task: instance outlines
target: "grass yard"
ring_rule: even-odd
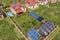
[[[23,37],[19,34],[18,33],[14,26],[6,21],[8,20],[7,19],[3,19],[5,20],[0,21],[0,40],[24,40],[24,38],[21,38]],[[18,35],[19,35],[19,36],[18,37]]]
[[[54,22],[58,25],[59,25],[59,27],[55,30],[57,31],[55,31],[50,35],[52,36],[49,36],[47,40],[56,40],[60,40],[60,7],[60,3],[53,3],[55,4],[50,4],[49,9],[46,5],[42,6],[41,5],[36,9],[34,10],[26,9],[33,12],[39,15],[39,16],[43,16],[42,17],[46,19],[44,20],[50,20]],[[0,40],[24,40],[21,35],[19,37],[19,34],[12,24],[9,24],[6,20],[8,19],[5,19],[1,21],[0,24]],[[21,29],[24,34],[28,34],[26,33],[32,28],[34,28],[40,26],[41,23],[34,18],[29,15],[30,14],[26,14],[21,16],[16,16],[16,18],[11,17],[13,18],[11,19],[14,19],[17,23],[19,25],[19,29],[20,27]],[[8,5],[9,5],[13,2],[15,1],[15,0],[11,1],[13,0],[1,0]],[[22,1],[20,0],[21,2],[22,4]],[[16,0],[17,1],[19,0]],[[8,1],[8,2],[7,3],[7,1]],[[51,38],[52,39],[50,39],[50,38]]]
[[[34,18],[27,14],[26,16],[26,14],[22,16],[17,16],[14,20],[17,22],[21,29],[24,34],[25,34],[32,28],[34,28],[40,25],[40,22],[38,21]]]

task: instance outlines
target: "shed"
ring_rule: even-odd
[[[28,37],[29,37],[33,40],[38,40],[40,36],[40,34],[33,28],[27,33]]]
[[[42,22],[40,21],[44,20],[44,18],[40,16],[39,16],[36,14],[32,12],[30,12],[29,15],[34,17],[35,18],[39,21]]]

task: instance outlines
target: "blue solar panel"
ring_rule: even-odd
[[[39,29],[42,33],[43,31],[43,34],[47,36],[48,34],[41,26]]]
[[[50,33],[51,31],[47,28],[45,24],[42,25],[42,26],[46,31]]]
[[[28,36],[32,38],[32,40],[39,40],[37,39],[41,36],[40,35],[35,29],[31,29],[28,33]]]
[[[14,9],[16,9],[16,2],[14,2]]]
[[[48,26],[52,31],[54,29],[51,27],[52,26],[47,23],[45,23],[47,27]]]
[[[43,19],[44,21],[44,18],[40,16],[39,17],[37,20],[41,22]]]
[[[50,25],[54,28],[55,28],[55,24],[53,22],[49,21],[46,22]]]
[[[31,15],[29,16],[32,16],[37,19],[40,17],[36,14],[32,12],[28,13]]]
[[[40,16],[39,16],[36,14],[32,12],[28,13],[39,21],[41,22],[44,18]]]

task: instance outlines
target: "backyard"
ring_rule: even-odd
[[[52,35],[48,37],[47,40],[60,40],[60,3],[56,3],[52,4],[49,4],[49,8],[48,9],[47,5],[41,6],[41,5],[36,9],[34,10],[26,9],[37,14],[40,16],[41,16],[46,20],[50,20],[54,22],[58,25],[59,25],[57,29],[55,29],[57,30],[50,34]],[[19,37],[19,34],[12,24],[11,25],[6,17],[4,20],[0,21],[0,40],[24,40],[21,35]],[[32,28],[34,28],[40,26],[41,22],[37,21],[34,17],[30,16],[28,12],[28,15],[27,13],[23,13],[25,14],[21,16],[19,15],[18,17],[18,15],[14,18],[15,17],[11,17],[12,19],[12,20],[16,21],[16,22],[19,26],[20,29],[21,27],[22,32],[27,35],[27,32]],[[6,0],[6,4],[7,2],[7,0]],[[4,0],[2,1],[5,2]],[[8,2],[10,2],[9,0]],[[8,3],[7,5],[9,5]],[[7,21],[8,21],[8,22],[7,23]]]

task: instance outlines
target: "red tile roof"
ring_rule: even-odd
[[[41,2],[45,2],[47,0],[40,0]]]
[[[18,2],[15,2],[11,4],[10,7],[14,9],[17,13],[23,12],[24,11],[20,8],[24,8],[26,7],[22,4]]]
[[[35,5],[35,4],[39,2],[36,0],[26,0],[27,3],[31,6]]]

